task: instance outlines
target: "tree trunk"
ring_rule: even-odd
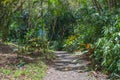
[[[118,5],[118,0],[108,0],[108,5],[110,12],[112,10],[113,11]]]
[[[102,12],[102,8],[100,4],[97,0],[92,0],[94,5],[96,8],[99,14],[103,13]]]

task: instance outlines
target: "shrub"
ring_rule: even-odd
[[[119,60],[120,62],[120,55],[119,57],[120,53],[120,32],[117,30],[120,30],[120,27],[116,26],[118,27],[114,27],[110,28],[112,31],[108,30],[109,28],[105,28],[104,33],[106,34],[104,34],[105,36],[101,38],[95,43],[96,49],[93,55],[95,59],[94,62],[95,60],[94,64],[96,69],[100,69],[102,67],[103,72],[109,74],[107,73],[112,73],[112,75],[115,74],[120,74],[120,65]],[[114,76],[115,78],[115,75]]]

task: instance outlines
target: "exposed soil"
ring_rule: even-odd
[[[85,60],[84,58],[83,60],[83,56],[74,55],[70,54],[66,53],[68,52],[62,51],[56,51],[55,54],[56,58],[50,66],[48,70],[46,75],[43,80],[107,80],[106,77],[108,76],[101,74],[103,73],[92,71],[91,71],[89,67],[90,67],[90,62]],[[10,66],[13,66],[14,69],[15,65],[19,63],[21,59],[19,59],[20,57],[18,58],[17,54],[13,52],[13,48],[12,46],[4,45],[0,43],[0,68],[5,67],[3,68],[7,67],[6,68]],[[23,56],[22,59],[24,59],[24,61],[29,63],[30,62],[34,61],[34,59],[30,57]],[[0,78],[1,77],[4,75],[0,74]],[[10,80],[9,78],[8,80]]]
[[[14,66],[19,63],[21,59],[26,62],[32,62],[33,59],[31,57],[25,56],[20,56],[16,55],[19,53],[14,52],[13,48],[14,50],[14,46],[5,45],[1,43],[0,44],[0,68],[3,67],[12,66],[13,65]]]
[[[67,52],[63,51],[57,51],[55,52],[56,58],[54,61],[54,62],[49,68],[46,75],[43,80],[107,80],[106,77],[108,76],[101,74],[103,73],[92,71],[91,71],[89,67],[90,67],[90,62],[85,60],[84,60],[82,55],[78,57],[78,55],[76,55],[68,54]]]
[[[5,45],[0,42],[0,69],[2,67],[6,67],[7,65],[16,63],[16,59],[14,59],[18,56],[16,54],[12,54],[13,52],[13,50],[11,46]]]
[[[16,47],[13,46],[5,45],[1,43],[0,44],[0,69],[4,68],[4,69],[8,70],[6,69],[10,69],[14,71],[18,69],[21,70],[25,70],[26,68],[26,66],[22,65],[24,66],[18,67],[17,65],[21,64],[21,60],[23,62],[25,62],[25,64],[33,63],[37,61],[35,58],[29,56],[21,55],[18,56],[18,54],[16,51],[15,53],[13,49]],[[13,78],[13,74],[11,75],[7,75],[0,72],[0,80],[25,80],[23,79],[27,80],[24,78],[27,76],[22,75],[22,76],[18,78],[12,79]]]

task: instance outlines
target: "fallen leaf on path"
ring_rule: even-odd
[[[95,77],[97,77],[97,73],[95,71],[91,71],[90,74],[91,74]]]
[[[69,71],[70,69],[71,68],[67,67],[66,66],[65,71]]]

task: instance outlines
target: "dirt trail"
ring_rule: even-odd
[[[106,76],[100,73],[97,73],[93,71],[89,71],[88,68],[89,70],[89,62],[83,59],[83,57],[79,57],[75,55],[69,54],[67,52],[63,51],[56,51],[55,54],[57,58],[56,57],[56,61],[55,59],[54,62],[49,68],[46,75],[43,80],[108,80],[104,78],[106,77]]]

